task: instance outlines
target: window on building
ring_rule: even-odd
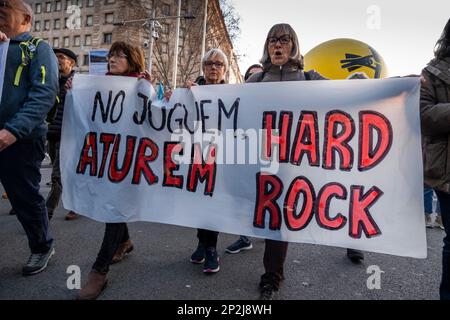
[[[162,29],[162,33],[167,35],[169,34],[170,26],[169,24],[164,23],[162,24],[161,25]]]
[[[37,31],[41,31],[41,22],[39,21],[35,21],[35,26],[34,30]]]
[[[71,0],[66,0],[65,5],[65,10],[69,9],[67,8],[72,5]]]
[[[104,33],[103,38],[103,43],[106,44],[111,44],[112,42],[112,33]]]
[[[68,18],[65,18],[64,21],[64,29],[68,29]]]
[[[50,30],[50,20],[45,20],[44,23],[44,31]]]
[[[170,15],[170,5],[166,4],[163,4],[162,9],[162,14],[168,16]]]
[[[180,28],[179,32],[179,36],[181,40],[182,39],[184,40],[185,38],[185,34],[186,36],[185,30],[184,28]]]
[[[54,22],[54,28],[55,30],[59,30],[61,28],[61,24],[60,19],[55,19]]]
[[[66,49],[67,48],[70,46],[70,41],[69,37],[64,37],[63,40],[63,45]]]
[[[41,3],[37,3],[35,7],[35,13],[38,14],[42,13],[42,7]]]
[[[86,26],[89,26],[87,27],[93,26],[93,16],[91,15],[87,15],[86,18]]]
[[[45,8],[45,12],[51,12],[52,4],[51,2],[46,2]]]
[[[85,6],[89,7],[93,7],[94,5],[94,0],[87,0],[87,5]]]
[[[105,23],[108,24],[112,24],[114,20],[114,13],[106,13],[105,16]]]
[[[55,48],[59,48],[60,44],[59,40],[61,39],[57,38],[53,38],[53,47]]]
[[[78,34],[77,36],[74,36],[73,43],[74,41],[73,46],[79,47],[81,44],[81,38]]]
[[[77,0],[76,3],[77,6],[81,8],[83,7],[83,0]]]
[[[56,1],[55,4],[55,11],[61,11],[61,6],[62,8],[61,4],[61,1]]]
[[[165,54],[168,53],[168,44],[166,43],[160,43],[161,47],[161,53]]]
[[[105,4],[113,4],[117,1],[114,0],[105,0]]]
[[[92,37],[91,35],[87,35],[86,34],[85,39],[84,45],[89,46],[93,45],[92,44]]]
[[[89,65],[89,55],[85,54],[83,60],[83,64],[84,66]]]

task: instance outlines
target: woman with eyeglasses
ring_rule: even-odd
[[[220,270],[219,259],[216,248],[218,236],[219,232],[202,229],[198,229],[197,232],[198,243],[197,248],[191,256],[190,261],[195,264],[204,264],[203,271],[206,274],[212,274],[216,273]],[[194,83],[188,81],[187,85],[188,89],[192,86],[203,85],[212,85],[225,84],[225,77],[228,67],[228,59],[221,49],[210,49],[202,59],[202,68],[204,75],[197,78]]]
[[[122,260],[126,254],[130,253],[133,249],[133,244],[130,239],[126,223],[106,223],[106,227],[102,244],[96,260],[88,276],[87,282],[80,291],[77,299],[82,300],[91,300],[96,299],[106,286],[107,282],[106,276],[109,270],[110,264],[116,263]],[[145,70],[145,65],[144,54],[140,48],[121,42],[114,42],[111,47],[108,54],[108,71],[107,75],[133,77],[151,82],[152,78],[149,72]],[[71,80],[67,87],[72,88]]]
[[[287,81],[320,80],[326,80],[320,74],[314,71],[304,72],[303,67],[303,58],[301,54],[298,39],[295,32],[289,24],[276,24],[270,30],[267,36],[261,61],[264,71],[253,74],[246,82],[264,82]],[[264,256],[263,260],[265,272],[261,277],[260,285],[261,299],[273,299],[274,295],[279,289],[281,281],[284,279],[284,264],[287,252],[288,242],[278,241],[266,239]]]

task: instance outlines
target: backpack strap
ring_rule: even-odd
[[[43,40],[38,38],[32,38],[31,40],[20,42],[19,46],[21,50],[21,63],[18,68],[16,72],[14,83],[16,87],[20,85],[20,79],[24,68],[29,65],[29,64],[33,58],[39,44]],[[45,84],[45,67],[42,67],[42,76],[43,74],[42,80]]]
[[[429,63],[425,69],[436,77],[438,78],[447,84],[450,85],[450,63],[441,59],[434,59]]]

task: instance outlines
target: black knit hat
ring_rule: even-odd
[[[55,54],[57,53],[61,53],[72,59],[77,63],[77,55],[72,51],[68,49],[64,48],[54,48],[53,50]]]

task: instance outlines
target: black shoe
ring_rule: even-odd
[[[31,254],[28,260],[26,265],[23,267],[22,271],[23,275],[27,276],[28,275],[33,275],[38,273],[44,270],[47,266],[50,259],[55,253],[55,251],[53,247],[46,253],[38,254]]]
[[[199,243],[195,252],[191,255],[190,262],[194,263],[195,264],[200,264],[204,262],[205,260],[205,254],[206,254],[205,250],[206,250],[204,245],[201,243]]]
[[[204,273],[209,274],[216,273],[220,270],[219,259],[216,248],[212,247],[208,247],[206,250],[205,257],[205,262],[203,270]]]
[[[11,209],[9,213],[9,215],[16,215],[16,211],[13,209]]]
[[[262,286],[260,286],[260,300],[272,300],[276,299],[276,298],[278,291],[272,284],[266,284]]]
[[[233,254],[241,252],[243,250],[248,250],[252,249],[252,244],[249,240],[249,242],[245,242],[242,238],[239,238],[236,242],[226,248],[225,252]]]
[[[351,261],[352,263],[357,264],[362,262],[363,259],[364,261],[364,255],[362,251],[353,249],[347,249],[347,256]]]

